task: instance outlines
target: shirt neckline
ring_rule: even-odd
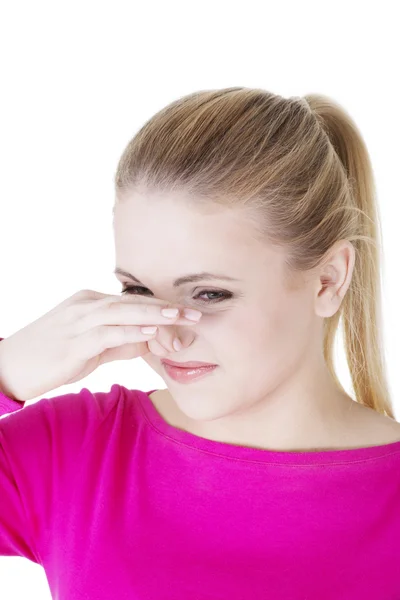
[[[243,446],[207,439],[187,431],[176,428],[167,422],[158,411],[150,398],[150,394],[159,390],[153,389],[147,392],[137,390],[143,414],[150,425],[165,437],[170,439],[180,444],[206,453],[237,460],[275,464],[300,466],[315,465],[327,465],[363,462],[369,460],[376,459],[395,454],[400,452],[400,441],[374,446],[345,449],[306,451],[295,452],[291,451],[280,451]]]

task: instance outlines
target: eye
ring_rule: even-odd
[[[199,299],[200,302],[207,303],[215,303],[230,299],[233,297],[233,294],[229,292],[221,292],[210,290],[204,290],[198,293],[194,298],[195,300]],[[139,286],[127,286],[122,289],[121,294],[127,294],[140,295],[144,292],[138,292],[138,290],[142,290],[152,293],[147,288]],[[221,298],[215,299],[205,299],[207,300],[200,299],[200,296],[205,295],[216,295]]]
[[[232,294],[230,293],[224,292],[220,292],[209,290],[204,290],[194,297],[194,299],[200,299],[201,302],[207,302],[212,303],[219,302],[232,298]],[[218,298],[203,300],[199,298],[203,295],[210,295],[219,296],[219,298]]]
[[[139,290],[144,290],[148,289],[143,287],[137,286],[130,286],[126,285],[128,286],[124,286],[121,292],[121,294],[135,294],[136,296],[136,291]],[[139,292],[138,295],[141,295]]]

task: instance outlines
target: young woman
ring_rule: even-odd
[[[114,217],[117,275],[123,289],[120,297],[84,289],[0,343],[0,418],[0,555],[25,557],[43,566],[54,599],[162,599],[387,600],[400,597],[400,424],[395,421],[380,350],[379,223],[371,164],[364,141],[351,117],[334,100],[317,94],[287,98],[259,89],[235,87],[194,93],[177,100],[152,117],[128,144],[117,167]],[[26,401],[83,378],[107,360],[142,358],[166,381],[166,389],[145,391],[114,384],[108,392],[87,390],[42,399],[21,409]],[[343,321],[345,348],[355,396],[347,395],[335,372],[332,350],[341,317]],[[162,308],[179,309],[176,317],[163,317]],[[143,333],[142,326],[158,328],[151,334]]]

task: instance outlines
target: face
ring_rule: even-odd
[[[284,253],[257,241],[251,224],[247,223],[242,212],[215,205],[199,210],[188,204],[183,197],[134,192],[115,206],[114,227],[117,266],[132,274],[140,281],[138,293],[202,311],[203,315],[196,327],[176,327],[184,346],[182,350],[165,357],[178,362],[197,360],[219,365],[212,373],[186,384],[175,382],[166,373],[159,357],[148,353],[145,360],[163,379],[170,393],[180,410],[191,419],[209,421],[235,415],[252,414],[261,403],[276,402],[276,392],[299,366],[307,360],[314,371],[316,356],[320,351],[322,319],[315,317],[313,295],[306,286],[289,292],[284,283]],[[177,277],[205,271],[231,277],[238,281],[204,280],[175,287],[171,284]],[[135,285],[130,279],[120,275],[118,279],[124,284]]]

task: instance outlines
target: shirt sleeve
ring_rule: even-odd
[[[50,530],[49,523],[63,489],[70,484],[83,447],[93,436],[117,402],[120,387],[115,383],[109,392],[91,392],[85,387],[78,393],[71,393],[49,398],[43,398],[9,414],[4,415],[4,409],[12,408],[12,404],[20,404],[0,394],[0,403],[3,407],[3,415],[0,419],[0,556],[19,556],[27,558],[35,563],[42,564],[41,551],[45,542],[45,533]]]
[[[13,400],[4,395],[1,391],[0,394],[0,419],[4,415],[17,411],[24,407],[25,402]]]

